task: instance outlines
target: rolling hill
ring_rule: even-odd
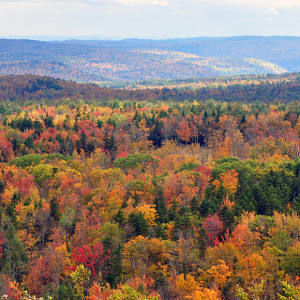
[[[45,76],[27,75],[12,75],[0,76],[0,100],[7,100],[20,102],[30,100],[47,100],[52,101],[73,100],[82,99],[88,101],[102,101],[106,103],[112,100],[155,101],[195,101],[193,100],[202,101],[213,99],[217,101],[240,102],[254,102],[258,100],[262,102],[269,102],[277,99],[286,103],[296,100],[300,101],[300,73],[291,73],[280,75],[266,75],[225,77],[171,81],[165,81],[163,86],[153,86],[149,89],[147,85],[143,86],[139,83],[138,88],[120,88],[116,89],[104,87],[90,83],[77,83],[73,81],[63,80]]]
[[[179,39],[157,40],[149,40],[129,39],[118,41],[82,41],[72,40],[61,42],[64,44],[73,44],[95,46],[103,48],[120,48],[124,49],[143,48],[153,48],[171,51],[175,51],[193,54],[203,57],[230,58],[248,58],[259,59],[271,62],[291,72],[300,71],[300,37],[276,36],[269,37],[257,36],[239,36],[237,37],[211,38],[193,38]]]
[[[296,37],[234,37],[232,38],[199,38],[164,40],[146,40],[130,39],[118,41],[86,41],[72,40],[60,42],[45,42],[29,40],[0,40],[0,75],[24,74],[46,75],[79,82],[122,81],[132,81],[147,80],[156,78],[171,79],[202,77],[242,75],[253,74],[265,74],[269,73],[278,74],[290,71],[300,71],[300,38]]]

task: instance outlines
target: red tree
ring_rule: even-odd
[[[202,225],[205,230],[210,241],[211,245],[217,245],[219,242],[219,237],[224,228],[223,223],[220,218],[217,214],[213,214],[215,215],[209,215],[204,221]]]
[[[96,277],[106,263],[109,258],[109,253],[108,255],[104,253],[103,247],[101,243],[96,242],[95,244],[91,245],[91,247],[88,245],[84,245],[83,247],[79,247],[75,249],[74,254],[73,252],[72,257],[77,264],[83,264],[85,268],[87,268],[90,270],[93,277]]]

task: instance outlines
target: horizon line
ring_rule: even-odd
[[[264,38],[273,37],[283,37],[296,38],[300,38],[300,36],[292,35],[254,35],[244,34],[246,35],[242,35],[210,36],[197,36],[175,37],[134,37],[136,36],[130,37],[115,37],[95,35],[87,36],[83,36],[53,35],[19,35],[21,36],[14,35],[4,36],[0,36],[0,39],[5,40],[28,40],[49,42],[62,41],[70,41],[74,40],[85,41],[114,41],[137,40],[158,40],[156,41],[164,40],[168,40],[201,39],[228,38],[243,37],[266,37]]]

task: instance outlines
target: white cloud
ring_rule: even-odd
[[[192,5],[196,6],[199,4],[203,3],[219,5],[224,5],[229,4],[241,6],[264,7],[273,7],[277,8],[284,7],[300,7],[300,0],[170,0],[170,4],[171,3],[190,6]]]
[[[119,4],[119,5],[132,6],[148,6],[146,5],[155,6],[169,6],[169,2],[166,0],[0,0],[0,4],[1,2],[8,3],[27,3],[31,2],[36,3],[42,3],[61,2],[74,3],[74,5],[79,3],[84,4],[93,4],[98,5],[96,4],[108,6]]]
[[[169,6],[169,2],[165,0],[116,0],[112,1],[123,5],[134,6],[145,6],[149,5],[160,6]]]
[[[277,8],[274,6],[272,6],[268,8],[264,11],[265,16],[266,15],[275,16],[279,15]]]
[[[113,37],[173,37],[206,36],[255,35],[300,35],[299,21],[300,9],[300,0],[169,0],[0,0],[0,35],[6,36],[13,35],[50,35],[85,36],[95,35]]]
[[[232,4],[243,5],[255,6],[266,7],[291,7],[300,6],[300,1],[298,0],[224,0],[227,2]]]
[[[300,6],[300,0],[0,0],[0,2],[5,2],[9,3],[16,2],[22,3],[31,2],[41,3],[60,2],[70,2],[75,4],[78,3],[90,3],[109,6],[117,4],[131,6],[145,6],[149,5],[154,6],[170,6],[174,5],[191,6],[196,6],[201,5],[201,3],[217,4],[218,5],[232,4],[241,6],[245,5],[255,7],[273,7],[277,8],[282,7],[293,7]]]

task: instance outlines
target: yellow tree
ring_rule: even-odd
[[[206,272],[205,276],[208,281],[212,282],[217,285],[218,288],[221,289],[225,286],[225,284],[232,273],[229,269],[229,268],[223,260],[219,260],[219,264],[215,266],[213,266]]]
[[[218,294],[217,292],[211,289],[210,289],[203,287],[199,287],[195,292],[188,296],[186,296],[186,299],[196,300],[194,299],[201,300],[218,300],[222,299]]]
[[[228,193],[234,195],[238,187],[238,173],[233,169],[231,170],[227,170],[224,173],[220,174],[220,176],[222,183],[223,187],[227,190]]]
[[[195,290],[197,286],[197,282],[195,280],[194,276],[192,276],[189,274],[187,274],[185,278],[184,274],[181,274],[177,276],[176,281],[176,290],[179,295],[180,295],[180,299],[183,299],[187,296],[191,295]]]

